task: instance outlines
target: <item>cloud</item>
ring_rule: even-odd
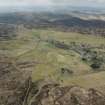
[[[105,1],[105,0],[0,0],[0,5],[53,5],[54,4],[59,5],[63,4],[64,5],[68,4],[73,5],[104,5]]]
[[[0,0],[0,5],[50,5],[54,3],[52,0]]]
[[[100,4],[101,3],[105,3],[105,0],[53,0],[51,1],[62,3],[70,3],[68,4],[72,3],[70,4],[75,3],[85,3],[83,4],[87,3],[91,3],[98,4],[99,3]]]
[[[88,0],[88,2],[100,3],[105,3],[105,0]]]
[[[37,5],[49,5],[53,3],[52,0],[24,0],[22,2],[29,4],[28,3],[30,4]]]

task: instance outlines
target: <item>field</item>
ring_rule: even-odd
[[[46,82],[56,81],[56,82],[61,84],[62,85],[70,85],[70,84],[74,85],[78,85],[82,87],[89,88],[96,88],[102,91],[105,91],[103,88],[104,88],[105,84],[105,38],[97,36],[87,35],[77,34],[79,33],[63,32],[57,31],[50,29],[44,29],[46,30],[39,29],[35,29],[29,30],[22,27],[21,26],[18,32],[18,36],[12,40],[0,41],[0,54],[6,56],[8,55],[10,59],[18,68],[19,69],[27,69],[31,71],[32,71],[32,79],[34,82],[42,80]]]

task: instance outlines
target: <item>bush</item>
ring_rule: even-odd
[[[102,66],[101,65],[100,63],[95,63],[91,64],[91,67],[94,69],[98,69]]]
[[[73,74],[73,71],[67,68],[61,68],[61,73],[64,74]]]
[[[96,57],[92,59],[93,64],[92,62],[91,67],[94,69],[98,69],[102,66],[103,62],[103,58],[97,57]]]

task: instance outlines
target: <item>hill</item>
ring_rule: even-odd
[[[0,17],[0,23],[12,24],[17,25],[25,25],[23,26],[29,29],[40,28],[44,29],[47,28],[51,27],[49,28],[55,28],[55,30],[64,31],[75,32],[79,33],[84,34],[96,35],[105,36],[105,29],[104,31],[105,26],[105,22],[104,18],[105,18],[104,14],[92,14],[86,13],[82,12],[84,13],[79,13],[75,11],[74,12],[66,13],[61,13],[45,12],[36,13],[34,12],[25,12],[9,13],[1,14]]]
[[[50,105],[48,104],[55,105],[60,103],[63,105],[78,105],[76,104],[85,105],[104,105],[105,103],[105,60],[105,37],[104,31],[105,25],[105,21],[100,19],[96,20],[97,19],[83,19],[83,17],[76,16],[68,14],[41,13],[27,13],[14,13],[4,14],[0,15],[0,75],[0,105]]]

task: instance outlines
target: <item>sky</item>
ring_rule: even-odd
[[[100,6],[104,7],[105,3],[105,0],[0,0],[0,6],[14,6],[29,5],[36,5],[34,6],[38,5],[42,6],[55,5],[69,5],[67,4],[74,6],[98,6],[102,7]]]

